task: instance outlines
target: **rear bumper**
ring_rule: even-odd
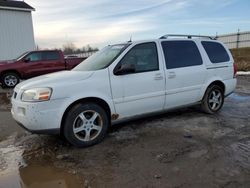
[[[224,92],[225,97],[226,97],[233,93],[236,87],[237,81],[237,79],[235,78],[233,79],[225,80],[223,81],[225,85],[225,94]]]

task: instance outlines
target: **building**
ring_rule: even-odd
[[[218,40],[224,42],[222,43],[226,44],[229,49],[237,48],[250,47],[250,31],[246,32],[241,32],[233,33],[229,34],[219,35],[217,37]]]
[[[23,53],[27,51],[33,50],[35,49],[35,45],[33,28],[32,17],[31,12],[35,10],[35,9],[26,3],[22,1],[0,0],[0,60],[6,60],[15,59]]]

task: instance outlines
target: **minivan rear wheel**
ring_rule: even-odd
[[[201,107],[204,112],[209,114],[213,114],[219,111],[222,107],[224,103],[224,94],[223,90],[220,86],[216,85],[211,85],[213,86],[209,86],[203,98],[202,102]]]
[[[66,115],[65,123],[63,127],[63,132],[66,139],[73,145],[79,147],[86,147],[91,146],[98,143],[103,140],[107,132],[109,123],[108,117],[106,113],[102,107],[94,103],[86,103],[82,104],[79,104],[73,107]]]

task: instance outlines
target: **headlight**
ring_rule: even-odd
[[[26,90],[24,91],[21,98],[23,100],[21,101],[30,102],[35,102],[46,101],[50,100],[51,95],[52,93],[52,89],[50,88],[34,88],[36,89],[32,89]]]

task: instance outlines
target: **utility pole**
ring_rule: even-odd
[[[240,29],[238,29],[236,43],[236,48],[239,48],[239,44],[240,40],[239,41],[240,35]]]

